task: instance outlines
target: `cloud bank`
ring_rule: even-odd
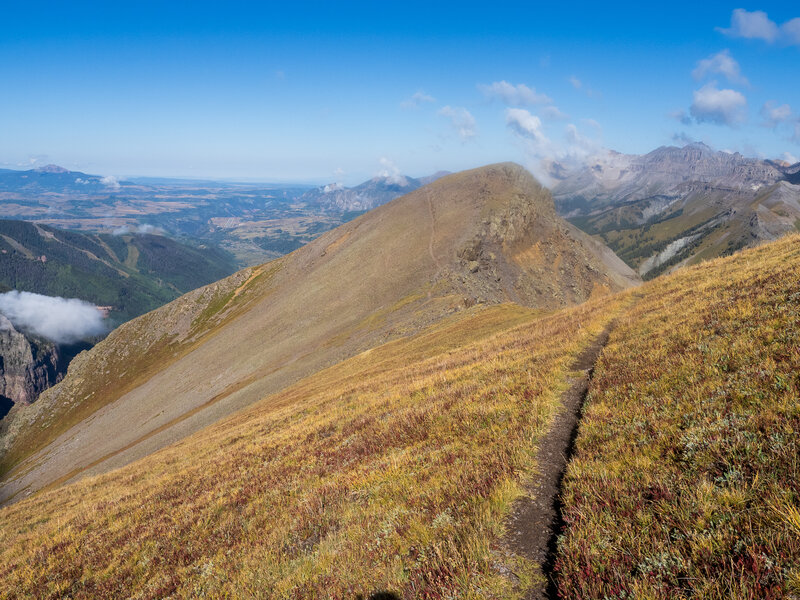
[[[762,107],[761,114],[764,119],[763,126],[770,128],[775,128],[782,124],[789,123],[797,119],[793,113],[791,107],[787,104],[778,105],[773,101],[767,101]]]
[[[464,107],[454,107],[447,105],[440,109],[437,114],[450,120],[452,128],[456,131],[462,142],[466,142],[473,138],[477,135],[476,128],[476,121],[472,114]]]
[[[436,99],[422,91],[417,91],[408,99],[402,102],[401,103],[401,107],[405,109],[418,109],[422,104],[429,103],[435,103]]]
[[[386,157],[381,157],[379,160],[381,168],[375,176],[384,178],[388,183],[403,186],[408,185],[408,181],[399,168],[395,163]]]
[[[735,126],[742,123],[746,120],[746,110],[747,102],[745,97],[740,92],[730,89],[718,89],[716,81],[712,81],[693,93],[693,102],[690,108],[690,112],[697,122],[706,122],[721,125]]]
[[[542,130],[542,123],[539,117],[532,115],[528,110],[521,109],[510,108],[506,110],[506,124],[513,132],[533,143],[538,151],[543,152],[547,151],[550,145],[550,141]]]
[[[134,234],[159,234],[163,233],[163,230],[151,224],[140,224],[142,225],[135,226],[123,225],[112,230],[112,235],[125,235],[133,233]]]
[[[101,178],[100,182],[104,185],[115,190],[119,190],[121,186],[117,178],[114,176],[108,175],[110,176],[105,176]]]
[[[4,314],[16,328],[26,330],[57,343],[72,343],[93,336],[104,334],[107,330],[102,314],[95,306],[82,300],[48,296],[27,292],[14,291],[0,294],[0,313]]]
[[[789,45],[800,45],[800,17],[791,19],[780,26],[769,18],[765,11],[749,11],[740,8],[734,10],[731,17],[731,28],[716,28],[722,33],[730,37],[761,40],[771,44],[777,42]]]
[[[732,83],[744,85],[749,85],[748,81],[741,73],[740,66],[727,49],[705,59],[699,61],[692,74],[695,80],[700,80],[709,75],[717,74],[721,74]]]
[[[552,103],[552,99],[545,94],[537,93],[535,89],[522,84],[514,85],[504,80],[487,85],[480,83],[477,87],[488,99],[498,99],[508,106],[521,106]]]
[[[545,185],[552,185],[554,178],[565,171],[581,167],[592,157],[600,154],[604,151],[599,140],[592,139],[583,135],[575,124],[570,123],[565,126],[562,140],[553,140],[544,132],[544,124],[538,116],[531,114],[527,109],[509,108],[505,110],[506,126],[516,137],[521,144],[525,153],[529,170]],[[588,119],[587,124],[599,131],[599,124]]]

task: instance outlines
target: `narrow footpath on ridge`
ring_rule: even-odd
[[[557,538],[563,530],[562,503],[561,497],[563,476],[573,452],[582,408],[586,398],[594,367],[614,325],[613,321],[576,359],[570,367],[570,371],[581,371],[581,376],[571,378],[569,388],[562,393],[561,406],[549,431],[542,441],[537,458],[537,470],[525,487],[527,493],[517,501],[507,522],[507,532],[503,540],[504,547],[515,555],[534,561],[541,565],[545,581],[524,592],[525,600],[541,600],[557,598],[553,569],[555,563]]]

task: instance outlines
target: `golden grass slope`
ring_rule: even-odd
[[[686,594],[709,598],[785,597],[797,580],[798,556],[798,335],[800,295],[800,236],[688,269],[633,290],[543,316],[513,304],[468,309],[410,338],[389,342],[311,376],[198,433],[124,468],[37,495],[0,510],[0,598],[218,597],[243,598],[352,598],[387,589],[405,598],[509,598],[517,592],[499,566],[509,561],[498,545],[506,517],[525,477],[536,467],[537,446],[550,427],[576,356],[612,321],[619,323],[599,364],[564,496],[569,529],[559,546],[558,582],[565,597],[668,598]],[[536,566],[520,560],[512,566],[522,586],[540,576]]]
[[[20,418],[21,428],[2,444],[0,501],[15,500],[41,488],[116,468],[164,447],[319,370],[389,340],[409,335],[477,303],[493,304],[512,300],[535,308],[559,308],[632,285],[637,278],[613,255],[558,219],[549,194],[519,165],[501,164],[450,175],[325,234],[292,254],[195,292],[127,324],[74,363],[66,379],[43,396]]]
[[[543,318],[515,305],[471,309],[420,335],[371,350],[306,379],[235,416],[127,467],[23,500],[0,511],[0,597],[70,598],[183,598],[203,596],[241,598],[351,598],[383,588],[420,598],[484,597],[489,589],[505,598],[511,583],[493,570],[492,543],[501,532],[504,515],[520,490],[519,479],[531,468],[538,440],[544,435],[558,406],[570,363],[628,301],[627,296],[613,296]]]
[[[559,546],[558,585],[563,598],[703,598],[770,599],[800,597],[800,236],[794,235],[725,260],[716,260],[644,286],[642,300],[621,320],[597,366],[578,439],[576,455],[567,472],[564,502],[567,528]]]

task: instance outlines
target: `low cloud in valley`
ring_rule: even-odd
[[[0,295],[0,312],[7,317],[16,328],[28,331],[57,343],[71,343],[93,336],[104,334],[107,330],[103,315],[93,304],[77,299],[61,298],[14,290]]]

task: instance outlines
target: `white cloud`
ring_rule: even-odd
[[[115,190],[120,190],[120,184],[118,180],[115,176],[108,175],[101,178],[100,182],[104,185],[111,188]]]
[[[731,55],[729,50],[725,49],[705,59],[699,61],[692,74],[695,80],[699,80],[711,74],[720,74],[726,77],[730,82],[745,85],[749,85],[748,81],[741,73],[740,65]]]
[[[764,120],[763,126],[771,128],[775,128],[781,124],[788,123],[796,119],[791,108],[788,104],[777,105],[775,101],[767,101],[762,107],[760,112]]]
[[[584,82],[573,75],[568,78],[568,80],[573,87],[577,90],[581,91],[591,98],[599,98],[602,94],[596,90],[592,88]]]
[[[150,224],[142,224],[135,226],[123,225],[114,229],[111,231],[112,235],[125,235],[133,233],[136,234],[156,234],[160,235],[163,234],[163,230]]]
[[[405,109],[414,109],[419,108],[422,104],[427,103],[432,103],[437,102],[435,98],[427,94],[422,91],[417,91],[408,99],[402,102],[401,103],[401,107]]]
[[[788,45],[800,45],[800,17],[794,18],[780,25],[770,19],[765,11],[757,11],[749,12],[744,9],[735,9],[732,14],[730,28],[716,28],[722,33],[731,37],[751,39],[759,39],[769,43],[781,42]]]
[[[596,129],[598,132],[602,132],[602,127],[599,122],[594,119],[588,118],[583,118],[582,122],[591,127]]]
[[[551,182],[544,162],[552,157],[554,153],[553,144],[543,131],[541,118],[531,114],[528,110],[515,108],[507,108],[505,112],[507,126],[514,134],[520,138],[526,156],[528,169],[545,185]]]
[[[687,113],[683,110],[675,110],[668,113],[667,117],[674,119],[687,126],[692,124],[692,120]]]
[[[781,32],[785,43],[792,45],[800,45],[800,17],[789,20],[781,26]]]
[[[523,109],[508,108],[505,113],[507,126],[519,136],[529,139],[542,149],[546,148],[550,144],[550,140],[546,137],[542,130],[542,122],[538,117]]]
[[[381,157],[379,161],[381,168],[376,174],[376,176],[386,179],[388,183],[404,186],[408,184],[407,179],[402,174],[400,170],[393,161],[385,157]]]
[[[596,153],[600,149],[598,145],[595,141],[580,133],[576,125],[572,124],[568,124],[565,129],[566,138],[568,142],[568,154],[574,158],[583,158]]]
[[[512,106],[523,106],[552,103],[552,99],[544,94],[536,92],[535,88],[531,88],[523,84],[514,85],[504,80],[498,82],[494,82],[490,85],[480,84],[476,87],[488,98],[493,99],[498,99],[507,105]]]
[[[544,118],[551,120],[565,120],[569,118],[569,116],[561,111],[555,106],[547,106],[541,109],[541,113]]]
[[[505,113],[507,126],[520,140],[526,155],[528,168],[545,186],[552,183],[554,173],[576,168],[585,164],[588,159],[603,151],[599,141],[583,135],[575,124],[570,123],[565,127],[563,141],[554,141],[546,134],[542,120],[525,109],[509,108]],[[592,124],[591,126],[599,129],[599,124]]]
[[[695,142],[694,138],[693,138],[684,132],[681,132],[673,134],[672,139],[674,141],[681,144],[686,145],[690,144]]]
[[[0,295],[0,310],[12,323],[16,327],[33,333],[58,343],[70,343],[105,333],[107,329],[101,312],[93,304],[77,299],[68,299],[18,291],[14,290]]]
[[[781,158],[785,161],[792,165],[796,164],[796,163],[800,162],[800,159],[796,156],[788,152],[784,152]]]
[[[693,93],[694,98],[689,111],[697,122],[706,122],[721,125],[735,126],[746,121],[746,99],[740,92],[730,89],[718,89],[716,81],[712,81]]]
[[[452,107],[448,105],[440,109],[437,114],[441,116],[449,119],[453,128],[464,143],[476,136],[476,121],[472,114],[464,107]]]
[[[735,9],[732,14],[731,21],[731,27],[727,29],[721,28],[717,28],[720,32],[731,37],[737,37],[751,39],[760,39],[771,43],[777,40],[779,33],[779,29],[775,22],[769,19],[767,13],[760,11],[749,12],[744,9]]]

